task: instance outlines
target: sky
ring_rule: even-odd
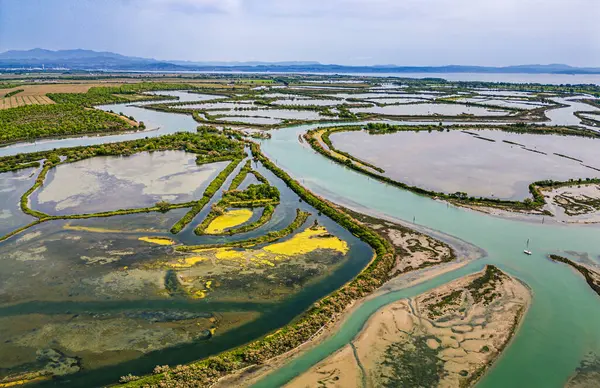
[[[164,60],[219,61],[312,61],[350,65],[394,64],[399,65],[435,66],[452,64],[494,66],[561,63],[577,66],[600,67],[600,0],[0,0],[0,50],[41,48],[50,49],[89,49]]]

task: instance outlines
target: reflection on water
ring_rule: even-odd
[[[70,229],[64,229],[67,223],[62,221],[43,224],[16,238],[0,244],[0,256],[3,266],[0,276],[0,343],[6,344],[2,348],[1,368],[16,370],[34,360],[58,359],[64,365],[73,367],[71,354],[45,357],[53,351],[36,347],[54,341],[72,349],[85,344],[89,350],[77,354],[86,359],[94,359],[96,363],[88,364],[87,374],[99,365],[140,357],[140,362],[86,376],[89,380],[76,380],[76,376],[70,377],[72,386],[94,386],[114,382],[119,376],[132,372],[149,372],[155,364],[181,363],[232,347],[283,325],[321,296],[331,292],[357,273],[371,256],[369,250],[349,233],[322,216],[318,221],[351,245],[350,256],[339,271],[335,271],[323,280],[297,290],[299,296],[286,303],[268,305],[249,304],[241,306],[245,312],[261,311],[260,318],[239,315],[226,322],[231,325],[257,320],[229,335],[217,335],[208,342],[202,340],[204,313],[239,311],[241,305],[234,303],[215,304],[170,298],[156,291],[164,288],[164,273],[156,275],[161,270],[143,265],[170,256],[169,248],[139,241],[134,229],[153,225],[152,218],[162,216],[152,213],[139,222],[124,222],[127,217],[73,222],[71,226],[85,226],[90,228],[127,229],[129,233]],[[275,138],[265,148],[279,158],[282,165],[296,172],[300,169],[309,173],[296,175],[309,183],[326,184],[342,196],[346,187],[355,196],[365,196],[374,208],[408,218],[408,214],[419,213],[419,221],[479,243],[497,255],[512,258],[506,244],[531,235],[535,243],[548,235],[548,230],[519,229],[525,226],[444,207],[449,215],[439,215],[443,209],[434,202],[383,186],[354,175],[305,151],[297,155],[294,147],[299,148],[296,130],[288,128],[288,139]],[[558,328],[545,337],[553,344],[576,324],[585,326],[572,333],[597,333],[589,328],[598,322],[594,307],[585,297],[588,287],[576,276],[558,266],[550,266],[534,255],[532,262],[510,261],[503,263],[514,271],[524,271],[526,275],[543,273],[543,279],[527,279],[536,289],[536,302],[531,313],[536,319],[525,322],[523,338],[534,338],[539,329]],[[113,110],[126,112],[149,124],[154,118],[161,128],[157,135],[179,130],[194,130],[198,124],[188,116],[149,111],[117,104]],[[99,138],[70,139],[1,149],[6,154],[80,144],[98,143],[148,136],[150,133]],[[162,336],[144,336],[148,327],[169,339],[162,347],[177,343],[188,343],[185,348],[163,350],[158,354],[124,353],[122,344],[131,340],[136,350],[144,340],[158,341],[148,344],[148,349],[155,349]],[[507,155],[527,154],[543,156],[500,142],[492,143],[458,133],[411,134],[415,136],[465,136],[458,143],[469,141],[478,149],[484,146],[501,146]],[[548,240],[551,247],[563,245],[590,246],[595,240],[581,230],[582,238],[566,229],[555,232]],[[81,335],[69,339],[61,334],[60,326],[81,324]],[[557,302],[574,308],[583,299],[583,307],[553,316]],[[506,351],[516,350],[505,361],[536,347],[519,345],[518,341]],[[161,323],[164,318],[148,312],[166,312],[172,331],[166,333]],[[166,221],[156,221],[162,231],[166,230],[176,216],[169,211]],[[547,136],[556,147],[560,153],[567,138]],[[525,357],[523,362],[517,357],[520,368],[507,368],[513,373],[537,358]],[[290,199],[288,209],[307,206],[294,197]],[[542,145],[536,142],[528,143],[520,135],[517,141],[531,148]],[[283,207],[279,207],[273,218],[282,226],[288,222],[277,217]],[[94,342],[85,336],[97,332],[103,337]],[[423,141],[416,145],[426,155],[428,142]],[[439,157],[439,147],[434,156],[446,162],[457,155]],[[105,354],[90,353],[99,346],[107,350]],[[572,300],[563,300],[574,288],[576,293]],[[590,165],[587,149],[580,158]],[[173,310],[192,312],[192,316],[180,315]],[[526,373],[543,371],[538,364]],[[581,343],[580,336],[576,336],[577,343],[569,339],[566,345]],[[421,163],[430,163],[434,158],[420,158]],[[186,325],[200,322],[199,330]],[[591,325],[579,313],[584,309]],[[148,182],[144,180],[139,187],[142,193]],[[482,134],[495,139],[499,133]],[[556,157],[562,163],[578,163]],[[551,290],[539,288],[552,283]],[[133,331],[140,334],[134,338],[128,335]],[[573,355],[572,348],[561,354]],[[465,171],[477,170],[472,164]],[[402,214],[402,206],[411,208]],[[243,290],[245,298],[253,295]],[[472,231],[485,235],[488,241]],[[571,156],[577,152],[570,146]],[[449,137],[440,140],[446,145]],[[408,147],[398,147],[406,153]],[[586,340],[596,340],[596,334]],[[95,323],[90,325],[90,315]]]
[[[179,109],[202,110],[226,110],[240,108],[249,108],[257,106],[251,101],[239,101],[235,102],[220,102],[197,104],[174,106],[174,107]]]
[[[425,99],[413,98],[371,98],[367,101],[379,104],[388,104],[386,105],[393,104],[406,104],[418,102],[423,102],[424,100]]]
[[[339,100],[306,99],[292,100],[288,100],[284,99],[282,100],[277,100],[272,103],[275,105],[293,105],[308,106],[312,105],[317,106],[334,106],[339,104],[343,102]]]
[[[379,92],[357,93],[347,93],[329,94],[328,96],[340,98],[368,99],[381,98],[412,98],[429,99],[433,99],[441,96],[435,94],[429,93],[416,93],[418,94],[410,93],[394,92],[390,92],[386,90],[386,92]]]
[[[197,216],[186,230],[174,236],[167,231],[189,209],[177,209],[164,213],[135,214],[103,218],[46,222],[0,244],[0,260],[4,264],[0,276],[0,343],[7,344],[0,349],[0,379],[32,371],[58,376],[66,374],[69,384],[77,386],[99,386],[114,382],[127,373],[149,373],[156,364],[180,364],[234,347],[282,326],[321,297],[331,292],[357,273],[372,256],[367,245],[299,199],[296,194],[271,173],[255,163],[253,167],[281,190],[281,202],[270,221],[256,230],[234,236],[194,236],[193,229],[203,218]],[[78,212],[105,204],[120,207],[132,199],[138,208],[148,196],[193,196],[202,181],[203,166],[196,166],[194,156],[180,151],[135,154],[131,157],[100,157],[59,166],[41,192],[41,200],[51,198],[47,206],[82,201],[72,210]],[[312,213],[299,231],[305,230],[317,220],[328,232],[347,243],[348,253],[319,249],[289,256],[264,253],[261,246],[243,252],[249,265],[232,258],[215,256],[212,260],[197,262],[198,252],[191,255],[192,265],[181,265],[179,261],[191,258],[175,252],[172,246],[155,244],[144,236],[169,237],[177,243],[200,244],[250,238],[289,226],[296,214],[296,207]],[[242,187],[257,181],[253,176],[243,181]],[[222,187],[228,187],[234,171]],[[283,238],[281,243],[292,239],[294,235]]]
[[[219,114],[234,116],[257,116],[273,118],[284,119],[313,120],[317,120],[321,118],[320,114],[315,111],[302,110],[296,111],[297,110],[274,109],[262,109],[258,110],[238,111],[219,112]]]
[[[581,124],[581,120],[573,114],[578,111],[597,111],[590,105],[575,101],[578,98],[553,98],[552,100],[558,103],[568,105],[566,107],[550,110],[546,112],[546,116],[551,120],[552,125],[563,125],[567,126],[571,125],[576,126],[581,126],[593,130],[597,130],[597,127],[594,127]]]
[[[239,116],[241,117],[235,116],[227,116],[223,117],[218,117],[217,120],[221,121],[238,122],[252,124],[261,124],[266,125],[279,124],[283,121],[281,119],[265,117],[249,117]]]
[[[409,116],[425,116],[432,115],[455,116],[465,114],[477,116],[504,116],[511,113],[503,110],[492,110],[484,107],[470,106],[459,104],[440,104],[427,103],[423,104],[393,105],[381,107],[377,106],[365,108],[354,108],[350,110],[355,113],[372,113],[388,115]]]
[[[501,99],[477,98],[461,98],[456,101],[464,102],[468,102],[481,104],[492,105],[502,107],[516,108],[525,109],[533,109],[548,105],[550,104],[546,103],[538,102],[517,100]]]
[[[4,235],[18,228],[26,225],[35,220],[34,218],[23,213],[20,208],[20,198],[34,183],[38,169],[29,168],[12,172],[8,172],[0,174],[0,236]]]
[[[148,92],[148,94],[161,95],[166,95],[174,97],[177,97],[179,103],[180,102],[206,101],[227,98],[227,96],[196,93],[186,92],[188,91],[157,91],[153,92]],[[151,101],[142,103],[143,104],[149,104],[156,103],[156,101]]]
[[[221,162],[197,166],[194,154],[177,151],[160,151],[162,152],[143,153],[122,157],[98,157],[58,166],[49,172],[45,185],[31,198],[35,208],[54,214],[67,214],[86,213],[151,206],[160,201],[175,202],[185,202],[200,198],[204,190],[216,175],[226,166],[228,162]]]
[[[484,130],[475,132],[480,136],[496,141],[487,141],[462,131],[438,132],[400,132],[383,135],[370,135],[365,132],[345,132],[335,133],[329,136],[337,148],[384,169],[385,175],[402,182],[436,191],[451,193],[459,191],[476,196],[492,196],[505,199],[523,199],[529,195],[528,186],[531,182],[544,179],[565,180],[576,177],[592,177],[600,174],[584,164],[600,169],[600,157],[597,150],[600,145],[600,140],[552,135],[513,134],[499,131]],[[559,153],[584,161],[582,162],[558,156],[553,153]],[[507,143],[502,140],[518,143],[519,145]],[[531,150],[526,150],[521,145]]]

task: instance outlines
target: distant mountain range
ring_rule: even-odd
[[[534,74],[538,73],[561,74],[600,74],[600,68],[590,68],[574,67],[562,64],[538,65],[523,65],[500,67],[472,66],[457,65],[439,66],[403,66],[391,65],[353,66],[329,64],[322,64],[318,62],[303,61],[281,62],[196,62],[175,60],[165,61],[148,58],[132,57],[109,52],[101,52],[79,49],[54,51],[37,48],[29,50],[12,50],[0,53],[0,70],[33,69],[54,69],[77,70],[110,71],[170,71],[174,72],[187,71],[212,71],[216,72],[229,71],[254,72],[291,72],[356,73],[512,73],[525,73]]]

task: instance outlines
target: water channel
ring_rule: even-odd
[[[504,219],[457,208],[386,185],[331,162],[297,141],[298,135],[318,125],[307,125],[287,128],[272,132],[272,139],[262,141],[262,147],[267,156],[313,191],[335,202],[403,220],[415,219],[417,224],[449,234],[483,248],[487,253],[487,257],[476,261],[463,268],[422,283],[414,287],[390,292],[371,299],[355,311],[336,334],[310,351],[292,361],[256,385],[262,387],[280,386],[349,342],[360,330],[369,316],[382,306],[398,299],[413,296],[468,273],[479,270],[486,264],[491,263],[526,282],[533,292],[533,301],[521,328],[511,344],[480,383],[480,387],[497,387],[520,386],[553,387],[562,386],[587,353],[600,353],[600,300],[579,275],[566,266],[551,262],[546,258],[546,254],[570,251],[586,254],[592,260],[600,262],[600,228],[593,226],[567,226],[548,223],[542,224]],[[6,155],[80,145],[105,143],[175,132],[179,130],[194,131],[197,124],[190,116],[152,111],[122,104],[103,108],[130,115],[158,130],[116,136],[75,138],[14,145],[0,149],[0,155]],[[523,255],[522,251],[527,238],[531,240],[532,257]]]

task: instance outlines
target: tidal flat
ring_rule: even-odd
[[[511,338],[531,301],[530,291],[520,282],[500,272],[497,268],[488,266],[485,271],[465,277],[407,300],[401,300],[390,304],[373,314],[360,333],[351,343],[313,367],[285,386],[291,388],[312,386],[345,387],[353,386],[384,387],[418,386],[435,387],[471,387],[489,366]]]

